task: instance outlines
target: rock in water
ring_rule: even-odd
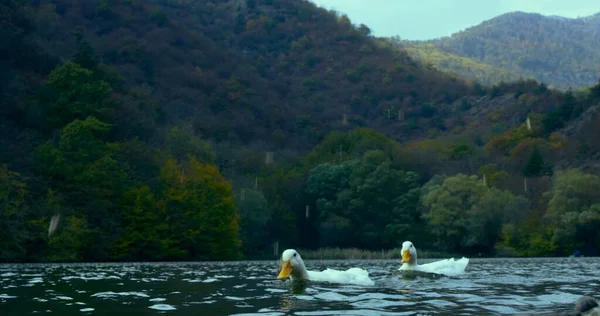
[[[540,315],[547,316],[600,316],[600,309],[599,305],[596,300],[592,297],[588,296],[583,296],[578,299],[576,303],[573,311],[558,312],[543,314]]]
[[[583,296],[577,300],[575,307],[575,311],[582,314],[583,315],[589,316],[596,315],[600,315],[600,311],[597,307],[599,306],[597,301],[592,297],[588,296]]]

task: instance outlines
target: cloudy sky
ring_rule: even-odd
[[[370,27],[375,36],[393,36],[397,35],[404,39],[417,40],[431,39],[449,35],[501,14],[514,11],[534,12],[546,15],[555,15],[573,18],[588,16],[600,12],[600,0],[595,0],[311,0],[320,6],[330,9],[335,9],[348,15],[355,25],[362,23]]]

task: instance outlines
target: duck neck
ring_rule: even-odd
[[[406,265],[411,266],[417,266],[417,254],[415,253],[416,254],[411,254],[409,261],[405,263]]]
[[[302,261],[298,267],[293,269],[291,275],[291,279],[294,280],[307,280],[308,278],[308,273]]]

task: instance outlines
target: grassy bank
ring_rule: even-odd
[[[365,250],[354,248],[321,248],[316,250],[298,249],[303,259],[309,260],[345,259],[381,259],[400,260],[401,256],[401,248],[396,248],[389,250],[381,250],[377,251]],[[431,251],[423,250],[418,250],[418,259],[439,258],[461,258],[462,255]]]

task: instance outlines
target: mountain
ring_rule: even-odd
[[[254,225],[270,225],[268,240],[297,238],[298,234],[283,235],[292,225],[288,198],[272,195],[263,183],[272,170],[296,163],[333,130],[347,131],[361,127],[374,128],[401,141],[426,136],[430,129],[452,127],[451,105],[473,89],[467,83],[413,61],[405,52],[396,51],[370,36],[367,26],[356,27],[348,19],[301,0],[224,1],[160,0],[148,1],[115,0],[74,2],[69,0],[38,1],[12,0],[0,3],[0,15],[4,20],[0,36],[0,96],[2,105],[0,115],[0,189],[3,247],[1,260],[140,260],[237,258],[241,252],[241,235],[245,254],[261,253],[265,244],[250,235],[267,229],[245,229]],[[51,217],[62,218],[55,236],[44,235]],[[247,202],[239,196],[247,188]],[[268,212],[262,208],[268,200]]]
[[[594,251],[592,231],[555,242],[544,221],[548,194],[564,194],[547,177],[555,170],[585,167],[586,174],[568,174],[566,180],[579,181],[575,188],[593,188],[582,193],[581,209],[598,210],[594,197],[599,146],[591,136],[598,133],[600,86],[566,94],[529,79],[487,87],[470,83],[414,60],[407,52],[372,36],[367,25],[353,25],[347,16],[327,11],[305,0],[233,0],[229,1],[153,0],[52,1],[4,0],[0,5],[3,24],[0,33],[0,245],[0,261],[77,261],[218,260],[260,256],[267,257],[276,241],[282,248],[359,247],[374,250],[397,247],[400,240],[416,238],[447,252],[494,253],[500,244],[522,255],[561,255],[556,247],[583,244]],[[551,229],[569,223],[558,211],[551,214]]]
[[[449,37],[428,41],[401,41],[400,45],[405,48],[417,59],[430,62],[440,69],[454,72],[466,78],[474,79],[486,84],[497,83],[502,80],[513,80],[519,77],[533,79],[561,89],[580,89],[596,83],[600,77],[600,66],[597,62],[600,57],[600,14],[575,19],[541,15],[533,13],[511,12],[491,19]],[[467,62],[464,58],[471,60]]]
[[[379,48],[380,43],[364,35],[368,28],[356,29],[346,17],[336,16],[305,1],[114,1],[75,4],[61,0],[38,4],[32,14],[37,31],[33,37],[53,59],[62,60],[76,53],[79,41],[85,41],[94,50],[94,56],[104,64],[116,67],[126,81],[160,101],[160,111],[167,122],[185,122],[194,126],[195,131],[215,141],[224,140],[246,144],[254,143],[259,139],[276,147],[296,142],[295,146],[314,145],[334,124],[342,124],[346,116],[347,128],[362,126],[384,129],[398,137],[406,137],[397,121],[386,119],[386,110],[396,114],[400,104],[409,112],[423,103],[452,102],[469,89],[467,85],[442,73],[422,67],[404,53]]]

